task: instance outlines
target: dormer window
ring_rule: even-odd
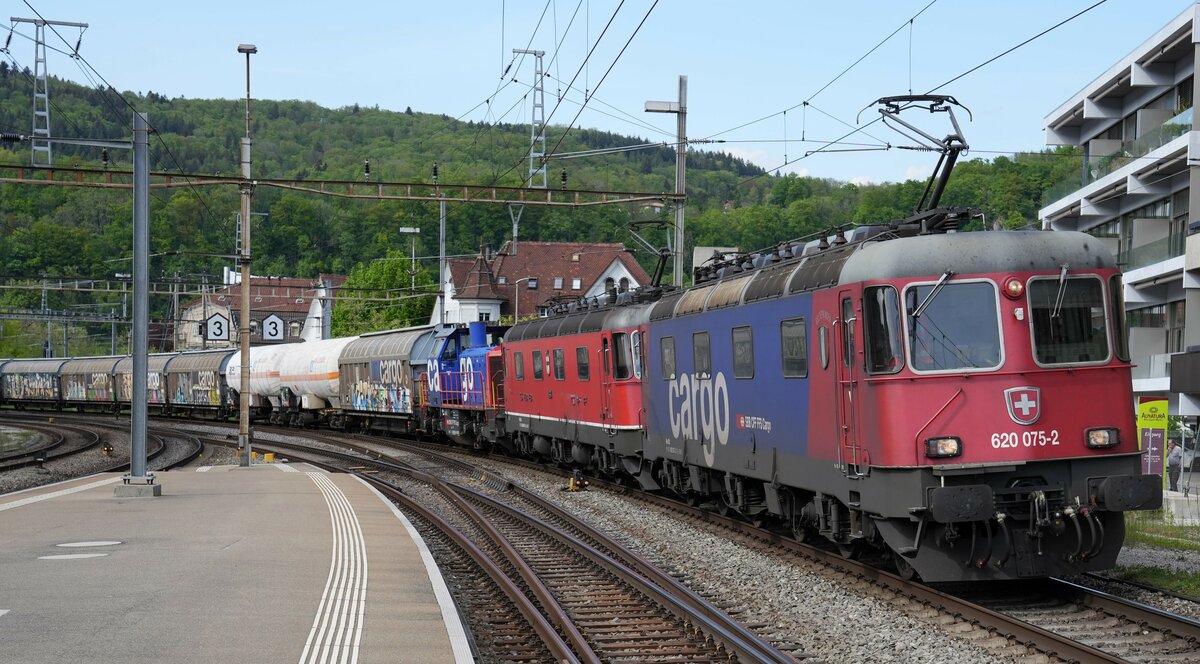
[[[538,278],[529,278],[527,282],[528,289],[536,289],[538,285]]]
[[[581,278],[572,278],[572,290],[580,290],[582,286],[582,282]]]
[[[497,284],[500,285],[504,285],[508,283],[507,277],[505,276],[498,276],[497,279]]]
[[[554,277],[554,289],[562,289],[563,285],[564,277]]]

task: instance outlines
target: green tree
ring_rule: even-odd
[[[415,275],[416,291],[412,289],[411,258],[401,250],[388,251],[384,258],[355,266],[341,290],[345,297],[340,298],[334,308],[331,329],[335,337],[357,335],[366,332],[407,327],[424,324],[429,321],[435,301],[436,285],[434,275],[419,266]],[[389,298],[388,302],[378,302],[378,298]]]

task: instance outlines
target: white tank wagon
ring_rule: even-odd
[[[250,354],[250,392],[253,406],[263,410],[270,404],[270,419],[273,423],[308,424],[322,418],[328,408],[340,409],[338,362],[343,349],[358,337],[348,337],[336,339],[252,348]],[[240,385],[240,354],[234,354],[226,368],[226,378],[231,388],[237,390]]]

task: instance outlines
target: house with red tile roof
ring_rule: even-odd
[[[510,241],[492,256],[484,252],[472,259],[450,259],[443,277],[449,297],[446,301],[445,323],[463,323],[480,320],[499,320],[501,316],[522,318],[545,314],[551,304],[595,296],[610,290],[625,291],[649,284],[650,277],[622,243],[546,242],[520,241],[515,246]],[[440,301],[434,307],[431,322],[438,323]]]
[[[262,321],[273,314],[282,320],[283,341],[328,339],[332,307],[337,289],[347,280],[344,275],[321,274],[316,280],[296,278],[251,276],[250,284],[251,344],[263,343]],[[230,272],[225,284],[182,307],[174,336],[176,350],[235,347],[238,343],[237,331],[240,327],[241,297],[242,288],[235,272]],[[229,327],[226,341],[206,338],[204,323],[214,316],[223,316]]]

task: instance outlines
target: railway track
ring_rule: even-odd
[[[52,442],[21,454],[0,459],[0,473],[14,471],[35,466],[53,468],[57,462],[66,462],[77,469],[65,469],[51,478],[57,481],[75,476],[105,472],[120,472],[128,469],[127,446],[113,445],[113,456],[98,456],[88,459],[84,453],[100,450],[101,446],[128,435],[128,420],[100,419],[95,416],[70,413],[58,413],[53,415],[10,412],[0,413],[0,422],[10,426],[38,432]],[[198,456],[202,448],[197,436],[178,432],[171,425],[156,425],[147,428],[147,460],[160,460],[157,470],[168,470],[188,463]],[[181,443],[184,449],[171,449]]]
[[[1092,661],[1121,662],[1200,662],[1200,622],[1188,619],[1060,579],[1050,579],[1034,584],[1008,584],[958,591],[956,595],[997,612],[1093,648]]]
[[[472,558],[494,585],[501,571],[519,590],[519,595],[535,597],[541,619],[521,614],[531,633],[537,633],[540,620],[546,621],[569,649],[571,662],[729,662],[794,663],[796,658],[779,650],[644,559],[544,500],[468,463],[426,450],[408,449],[403,460],[381,460],[388,449],[348,442],[343,438],[334,442],[354,451],[350,454],[276,442],[258,442],[258,447],[335,458],[335,466],[358,472],[392,497],[412,507],[413,482],[429,488],[422,492],[423,517],[451,539],[453,532],[470,533],[473,545],[487,556]],[[523,661],[531,647],[529,633],[517,635],[505,632],[503,643],[513,640],[522,644],[515,655]],[[400,477],[409,485],[401,488],[374,476],[383,471]],[[472,631],[486,629],[490,645],[497,641],[489,620],[482,626],[472,617]],[[554,653],[561,645],[542,637],[541,646]],[[447,474],[476,487],[441,479]],[[427,509],[432,502],[444,505],[437,513]],[[328,437],[317,434],[312,438],[328,442]],[[509,597],[514,606],[521,606],[515,597]]]

